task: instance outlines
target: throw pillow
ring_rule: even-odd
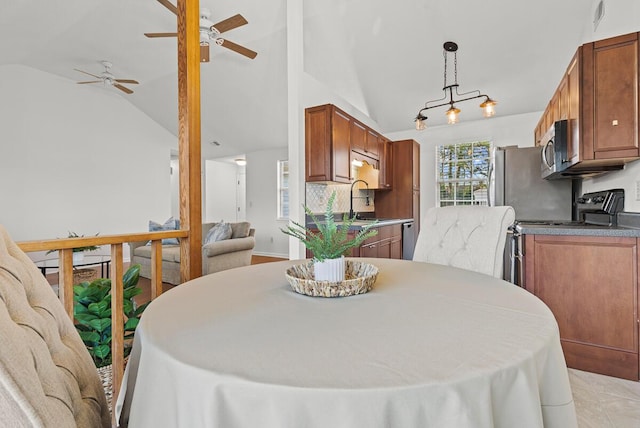
[[[248,222],[239,222],[231,225],[232,229],[232,239],[241,238],[243,238],[249,236],[250,228],[250,223]]]
[[[231,225],[222,221],[219,223],[214,225],[209,231],[205,239],[204,245],[214,242],[225,240],[231,238],[232,232]]]
[[[180,228],[179,221],[171,217],[163,224],[160,224],[156,222],[149,220],[149,232],[164,231],[177,230]],[[162,240],[162,245],[178,245],[179,243],[178,238],[167,238]],[[150,241],[145,245],[151,245],[151,241]]]

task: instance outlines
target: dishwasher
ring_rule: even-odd
[[[414,252],[416,238],[415,235],[414,221],[410,222],[406,222],[402,224],[402,256],[404,260],[412,260]]]

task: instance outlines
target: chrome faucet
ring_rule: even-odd
[[[351,185],[350,194],[350,204],[349,219],[353,218],[354,214],[355,214],[353,210],[353,189],[354,185],[358,182],[362,182],[367,186],[367,190],[369,190],[367,182],[363,180],[359,179],[354,181]]]

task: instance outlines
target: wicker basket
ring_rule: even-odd
[[[104,366],[97,369],[107,400],[108,406],[111,413],[112,411],[113,387],[112,364]],[[124,366],[125,368],[128,361],[128,357],[124,359]]]
[[[85,268],[81,269],[73,269],[73,285],[78,284],[82,282],[91,282],[98,278],[98,274],[97,270],[89,268]]]
[[[366,293],[372,288],[377,278],[378,268],[371,264],[358,261],[346,260],[345,280],[340,282],[318,281],[314,280],[314,275],[313,262],[293,266],[286,270],[286,277],[295,292],[306,295],[316,297],[343,297]]]

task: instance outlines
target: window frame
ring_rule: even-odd
[[[277,161],[277,211],[276,216],[277,220],[289,220],[289,188],[288,184],[289,180],[289,174],[288,159]],[[283,185],[283,178],[286,174],[287,178],[287,185]]]
[[[485,139],[437,145],[435,149],[435,205],[439,207],[461,205],[488,205],[488,199],[486,195],[489,190],[489,170],[491,166],[491,155],[494,145],[490,139]],[[449,185],[453,188],[448,192],[451,197],[446,199],[442,198],[443,194],[442,189],[443,184]],[[461,149],[466,145],[469,149],[470,156],[460,157]],[[476,156],[478,152],[474,150],[479,146],[486,146],[486,150],[483,150],[486,155]],[[453,155],[447,160],[443,160],[441,156],[445,148]],[[463,177],[456,177],[460,172],[460,166],[464,166],[467,175]],[[477,190],[486,189],[484,198],[477,198]],[[443,172],[454,177],[442,178]],[[477,185],[477,189],[473,190]]]

